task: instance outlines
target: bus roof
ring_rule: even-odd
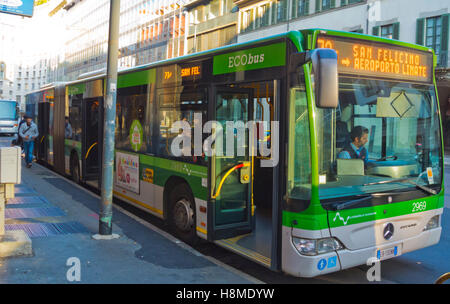
[[[314,39],[310,40],[308,36],[316,37],[320,34],[353,38],[379,42],[411,48],[434,53],[432,49],[424,46],[381,37],[358,33],[324,29],[318,28],[313,28],[311,29],[302,29],[298,31],[291,31],[284,33],[261,38],[260,39],[228,45],[213,49],[164,60],[145,64],[130,68],[124,69],[119,69],[118,74],[120,75],[148,69],[177,62],[191,59],[195,59],[214,54],[229,51],[251,45],[257,43],[263,43],[272,40],[276,40],[286,38],[293,42],[299,51],[301,51],[312,48]],[[106,77],[105,68],[98,70],[82,74],[78,79],[66,82],[65,85],[71,85],[88,81],[99,79]],[[29,93],[27,95],[51,88],[56,86],[56,82],[52,87],[51,85]]]

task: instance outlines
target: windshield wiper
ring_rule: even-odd
[[[413,179],[415,178],[398,178],[400,179],[387,180],[376,182],[371,183],[363,184],[363,186],[375,185],[382,184],[386,184],[390,183],[401,182],[408,181]]]
[[[425,186],[421,185],[418,184],[418,183],[411,181],[408,182],[414,185],[418,188],[430,194],[435,195],[438,193],[435,190]]]
[[[417,178],[400,178],[398,179],[388,180],[377,182],[364,184],[363,186],[375,185],[380,184],[385,184],[399,182],[407,182],[428,193],[434,195],[438,193],[434,190],[430,188],[419,184],[413,181],[414,180]]]
[[[372,195],[368,195],[361,198],[356,199],[344,202],[334,202],[336,203],[332,204],[332,208],[335,210],[342,210],[355,205],[371,200],[373,197]]]

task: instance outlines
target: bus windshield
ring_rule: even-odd
[[[16,102],[12,101],[0,101],[0,120],[15,120],[17,119],[17,115]]]
[[[408,191],[412,188],[424,190],[423,196],[439,192],[442,180],[442,159],[440,127],[436,96],[432,84],[418,84],[372,79],[365,79],[340,76],[339,81],[339,106],[335,109],[316,109],[316,117],[315,121],[318,138],[319,180],[319,195],[322,200],[335,198],[356,196],[360,197],[369,196],[376,193],[391,193]],[[355,135],[360,135],[356,143]]]

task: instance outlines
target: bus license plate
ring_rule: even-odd
[[[395,246],[395,247],[377,251],[377,259],[381,261],[381,260],[385,260],[396,256],[400,255],[399,253],[398,246]]]

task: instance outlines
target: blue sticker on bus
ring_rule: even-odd
[[[325,259],[321,259],[318,263],[317,268],[319,269],[317,270],[323,271],[321,270],[325,269],[326,265],[327,265],[327,261]]]
[[[337,256],[333,256],[335,257],[330,257],[328,260],[327,265],[329,266],[326,268],[332,268],[337,266]]]

